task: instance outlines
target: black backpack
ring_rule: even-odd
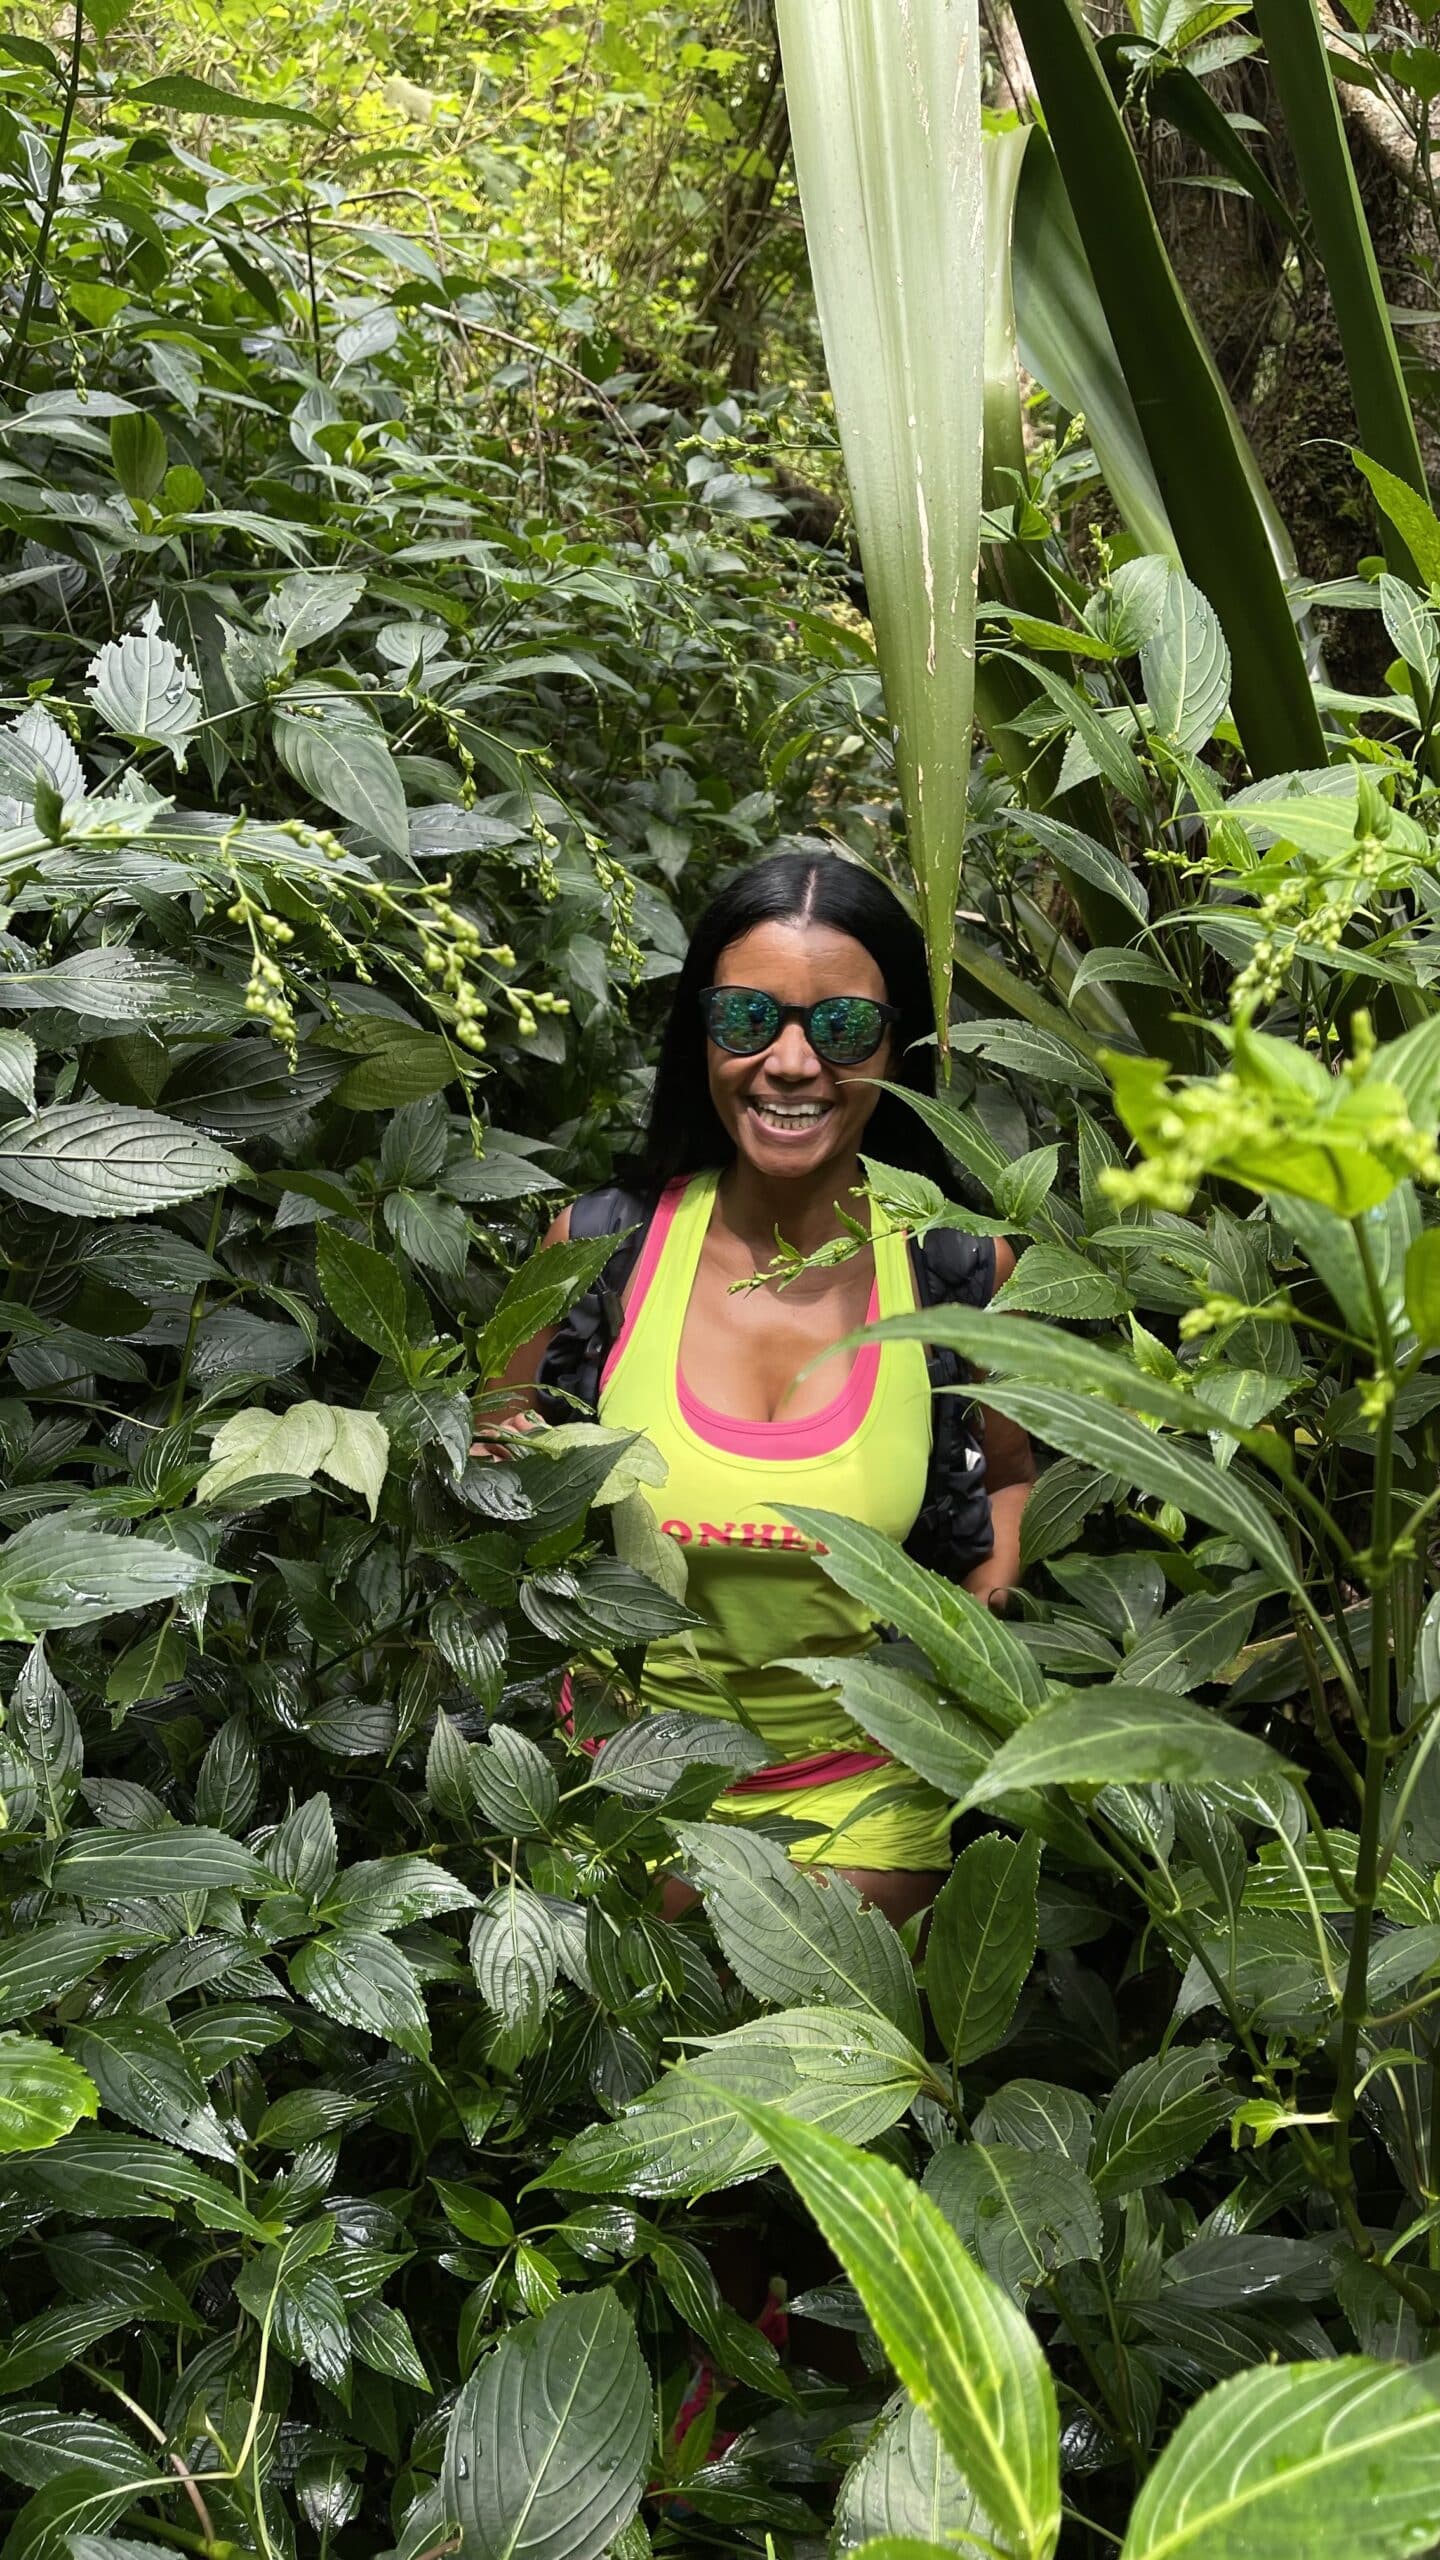
[[[569,1215],[572,1240],[617,1233],[620,1240],[597,1281],[563,1320],[542,1358],[537,1378],[539,1410],[551,1421],[575,1420],[578,1412],[597,1413],[602,1369],[623,1325],[622,1295],[639,1256],[655,1206],[655,1195],[616,1185],[581,1196]],[[933,1399],[933,1442],[924,1500],[905,1549],[917,1562],[959,1581],[994,1550],[982,1444],[963,1362],[951,1349],[931,1349],[927,1363]],[[957,1303],[982,1307],[994,1293],[994,1240],[940,1228],[909,1245],[920,1307]]]

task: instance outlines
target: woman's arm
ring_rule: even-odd
[[[992,1608],[1002,1607],[1020,1576],[1020,1538],[1022,1514],[1036,1478],[1035,1460],[1027,1432],[1007,1418],[981,1405],[980,1412],[994,1542],[991,1556],[966,1577],[965,1588]],[[996,1244],[995,1285],[997,1289],[1012,1275],[1017,1257],[1007,1242],[1000,1238]]]
[[[515,1352],[495,1385],[517,1391],[504,1405],[486,1412],[472,1447],[472,1455],[495,1459],[503,1455],[503,1445],[487,1436],[491,1431],[523,1427],[532,1408],[532,1398],[524,1391],[535,1384],[542,1359],[558,1328],[549,1326],[532,1337]],[[570,1240],[570,1209],[568,1205],[555,1218],[542,1239],[538,1251]]]

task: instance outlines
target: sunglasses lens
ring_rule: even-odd
[[[772,1044],[779,1029],[780,1009],[775,999],[763,991],[738,987],[714,989],[707,1000],[707,1029],[716,1045],[734,1056],[756,1055]]]
[[[873,1055],[884,1038],[885,1020],[881,1007],[873,1000],[855,997],[838,997],[820,1001],[811,1012],[810,1037],[817,1054],[832,1064],[857,1063]]]

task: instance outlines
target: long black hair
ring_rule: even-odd
[[[695,926],[661,1045],[640,1172],[653,1184],[728,1163],[735,1150],[711,1100],[699,993],[714,982],[723,951],[748,932],[765,923],[815,923],[847,934],[866,950],[882,973],[887,999],[897,1010],[891,1080],[921,1094],[934,1093],[934,1022],[923,937],[893,892],[872,874],[838,855],[772,854],[737,875],[713,898]],[[954,1184],[943,1151],[919,1115],[889,1093],[882,1093],[865,1133],[866,1154],[926,1176],[949,1192]]]

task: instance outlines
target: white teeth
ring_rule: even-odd
[[[816,1125],[828,1112],[830,1105],[817,1103],[785,1105],[767,1101],[754,1101],[751,1107],[762,1121],[780,1128],[791,1129]]]

